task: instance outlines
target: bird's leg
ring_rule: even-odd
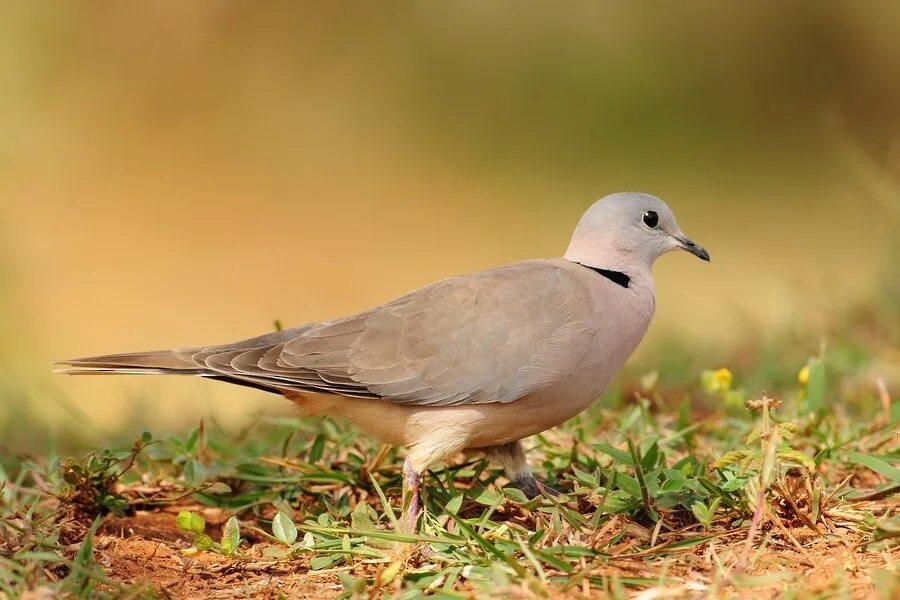
[[[410,445],[408,454],[403,467],[404,480],[410,497],[406,523],[410,533],[415,533],[417,520],[420,508],[420,485],[422,475],[432,466],[442,461],[448,460],[465,448],[468,441],[468,431],[464,428],[444,426],[428,430],[427,435],[422,436],[415,444]]]
[[[410,457],[407,457],[403,466],[403,477],[406,490],[409,495],[409,500],[406,517],[406,528],[409,533],[416,533],[416,523],[418,518],[420,497],[419,497],[421,477],[420,473],[414,468]]]
[[[536,479],[533,475],[527,464],[523,447],[520,441],[515,441],[485,449],[486,456],[500,463],[513,487],[519,489],[529,499],[541,496],[542,489],[553,495],[559,495],[558,491]]]

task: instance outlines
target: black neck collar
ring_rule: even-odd
[[[587,265],[580,263],[576,263],[595,272],[612,281],[623,288],[629,288],[630,277],[623,272],[604,269]]]

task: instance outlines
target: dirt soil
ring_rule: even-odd
[[[207,551],[189,559],[179,551],[190,546],[189,537],[175,527],[175,516],[179,510],[194,510],[205,516],[209,533],[215,538],[228,516],[221,511],[193,505],[141,511],[124,518],[109,516],[103,522],[95,540],[96,557],[111,580],[129,585],[147,585],[162,597],[185,599],[250,598],[333,598],[343,590],[335,569],[310,571],[307,558],[273,559],[262,554],[270,544],[244,532],[243,557],[230,559]],[[874,569],[896,569],[900,548],[878,552],[861,552],[856,546],[860,541],[847,536],[839,542],[816,534],[801,525],[788,528],[804,552],[780,532],[773,532],[767,547],[757,553],[752,569],[723,582],[715,566],[735,564],[744,549],[745,530],[734,531],[682,553],[659,556],[615,558],[593,570],[592,576],[657,577],[664,568],[668,586],[628,591],[640,598],[706,597],[711,592],[742,598],[773,598],[802,581],[804,594],[828,594],[847,588],[853,598],[877,598],[871,575]],[[578,586],[571,590],[551,592],[553,598],[597,597],[597,591]],[[536,597],[525,585],[512,589],[496,590],[500,597]],[[349,570],[356,577],[376,577],[377,567],[359,564]],[[422,557],[405,549],[412,565]],[[470,587],[461,591],[476,595],[476,588]]]
[[[214,598],[330,598],[340,593],[342,586],[333,571],[311,572],[305,559],[277,560],[262,557],[262,550],[270,544],[254,542],[249,548],[243,546],[247,558],[227,558],[207,551],[189,559],[179,552],[191,545],[188,536],[175,527],[175,516],[179,510],[187,508],[202,514],[207,521],[207,532],[217,538],[226,519],[220,510],[189,506],[164,509],[156,512],[138,511],[132,516],[121,518],[111,516],[105,519],[97,535],[95,544],[96,556],[111,580],[130,585],[146,584],[163,597],[191,599]]]

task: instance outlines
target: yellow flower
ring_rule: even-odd
[[[715,394],[723,394],[730,391],[733,378],[732,373],[726,368],[721,368],[714,371],[707,370],[703,372],[701,380],[703,387],[708,393]]]
[[[714,372],[714,380],[716,385],[719,389],[726,390],[731,388],[733,377],[732,373],[726,368],[720,368]]]
[[[809,375],[810,369],[808,364],[802,368],[798,374],[797,378],[799,383],[804,386],[808,384],[809,379]]]

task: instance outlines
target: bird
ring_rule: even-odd
[[[419,512],[419,488],[425,470],[462,452],[480,451],[503,467],[509,483],[531,498],[554,491],[537,480],[528,466],[522,440],[563,423],[591,405],[640,344],[656,308],[651,266],[662,254],[680,249],[708,262],[709,252],[684,235],[668,205],[651,194],[624,192],[607,195],[593,203],[580,218],[565,254],[559,258],[527,260],[438,281],[353,316],[268,333],[235,343],[157,351],[105,355],[60,361],[58,372],[69,374],[152,374],[197,376],[256,388],[282,395],[299,406],[305,414],[341,417],[382,442],[407,448],[403,469],[403,487],[409,496],[406,514],[408,528],[415,530]]]

